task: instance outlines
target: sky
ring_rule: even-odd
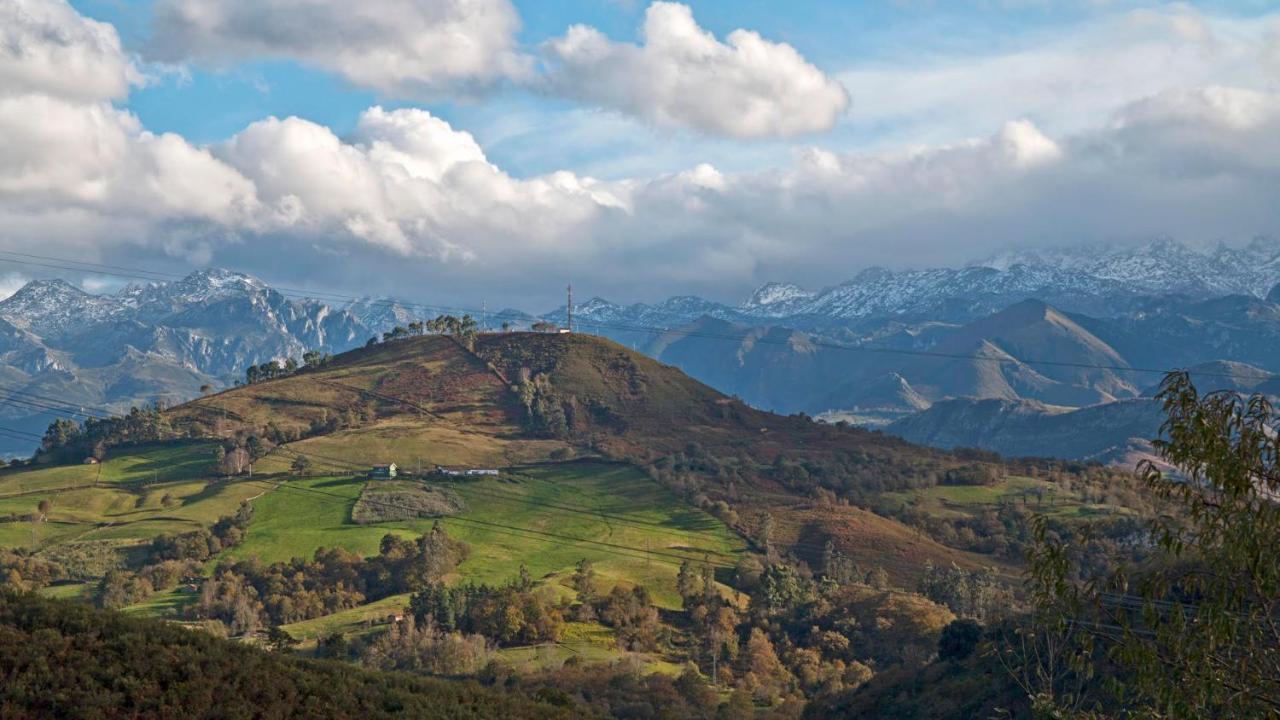
[[[686,293],[736,303],[767,280],[820,289],[876,265],[899,269],[958,265],[1002,251],[1174,238],[1195,246],[1280,235],[1280,11],[1274,2],[1157,3],[1092,0],[930,0],[652,2],[615,0],[0,0],[0,250],[179,273],[209,265],[245,271],[283,285],[459,305],[552,307],[570,280],[579,294],[632,303]],[[95,290],[109,290],[121,280],[11,264],[0,269],[0,295],[33,277],[64,274]]]

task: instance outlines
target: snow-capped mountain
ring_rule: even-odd
[[[131,285],[112,295],[94,295],[61,280],[34,280],[0,303],[0,380],[7,389],[19,390],[85,407],[107,407],[118,410],[160,399],[170,402],[193,397],[204,384],[219,387],[242,375],[247,366],[278,358],[299,357],[310,348],[335,353],[363,343],[368,337],[412,320],[402,304],[366,299],[338,309],[317,300],[287,297],[255,277],[219,269],[200,270],[174,282]],[[35,407],[9,403],[0,407],[6,425],[39,433],[53,417]],[[0,445],[0,450],[17,450],[17,445]]]
[[[1135,247],[1110,248],[1105,246],[1091,246],[1043,251],[1021,251],[994,256],[975,265],[1006,271],[1018,265],[1044,268],[1121,283],[1140,292],[1151,294],[1181,293],[1196,296],[1243,294],[1264,297],[1280,280],[1280,240],[1258,238],[1243,247],[1233,247],[1222,243],[1207,251],[1199,251],[1169,239],[1160,239]]]
[[[804,328],[886,318],[966,322],[1032,297],[1064,310],[1106,317],[1129,312],[1146,297],[1175,295],[1195,300],[1236,294],[1264,298],[1280,281],[1280,240],[1258,239],[1243,247],[1219,246],[1203,253],[1171,240],[1157,240],[1141,246],[1111,249],[1101,247],[1007,253],[965,267],[898,271],[870,267],[842,284],[812,292],[793,284],[771,282],[761,286],[742,304],[732,307],[696,298],[677,297],[658,304],[616,305],[598,297],[575,307],[575,318],[599,323],[666,328],[693,321],[702,315],[734,321],[779,323]],[[564,317],[563,307],[545,316],[556,321]]]

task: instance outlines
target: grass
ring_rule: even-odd
[[[934,516],[954,518],[973,515],[1006,503],[1025,506],[1035,512],[1063,518],[1084,517],[1110,513],[1124,512],[1123,508],[1086,503],[1078,494],[1051,482],[1020,476],[1009,476],[999,483],[979,486],[942,485],[905,492],[885,493],[882,500],[889,503],[904,503]]]
[[[721,522],[690,506],[631,467],[600,463],[574,463],[531,468],[509,476],[479,481],[452,483],[470,509],[459,517],[441,520],[450,534],[471,544],[471,555],[457,570],[461,576],[480,582],[500,583],[515,577],[521,564],[526,564],[532,575],[567,590],[569,578],[578,560],[591,559],[606,591],[618,582],[648,586],[657,604],[672,608],[680,606],[674,583],[680,561],[652,553],[687,556],[696,561],[708,555],[713,561],[731,564],[742,544]],[[606,542],[634,550],[576,542],[567,538]],[[559,536],[547,537],[511,529],[522,528]]]
[[[467,508],[461,515],[439,520],[452,536],[468,543],[471,555],[457,569],[454,579],[499,584],[517,576],[521,563],[558,592],[567,593],[570,575],[579,559],[591,559],[606,591],[617,583],[646,585],[661,606],[679,607],[674,582],[680,561],[644,552],[682,554],[698,560],[706,553],[727,564],[742,545],[729,529],[710,516],[690,507],[631,467],[602,463],[575,463],[535,467],[495,478],[447,483],[465,500]],[[425,519],[358,525],[351,522],[350,512],[366,481],[359,477],[319,477],[293,480],[255,502],[255,517],[242,543],[225,555],[229,559],[257,556],[269,562],[312,556],[317,548],[337,546],[366,555],[376,554],[382,537],[389,532],[412,538],[427,532],[435,520]],[[588,540],[633,547],[636,551],[600,546]],[[550,538],[527,530],[558,535]]]
[[[180,586],[153,595],[140,603],[124,608],[125,614],[134,614],[174,619],[181,617],[185,607],[195,602],[198,596],[193,593],[181,592]]]
[[[618,649],[614,632],[610,629],[597,623],[567,622],[559,643],[546,643],[530,646],[504,648],[497,651],[498,658],[508,663],[518,671],[525,672],[558,668],[572,657],[585,664],[611,663],[630,658],[638,661],[646,674],[658,672],[674,676],[683,672],[683,665],[665,660],[658,654],[629,652]]]
[[[40,590],[39,594],[45,597],[66,600],[83,600],[88,599],[94,587],[94,583],[65,583],[45,587]]]
[[[374,602],[321,617],[290,624],[282,627],[291,635],[302,642],[312,641],[330,634],[337,632],[349,635],[362,633],[371,627],[381,623],[390,615],[401,613],[408,607],[410,594],[402,594],[384,598]]]
[[[54,466],[36,466],[16,468],[0,472],[0,498],[38,491],[47,491],[70,487],[100,485],[135,485],[162,481],[167,482],[205,477],[211,465],[212,444],[205,442],[149,445],[113,450],[102,463],[95,465],[78,463]]]
[[[319,436],[290,444],[289,448],[312,458],[314,470],[322,472],[328,467],[347,468],[352,464],[369,465],[393,462],[407,470],[430,469],[433,465],[499,467],[545,459],[555,450],[566,447],[562,441],[518,439],[461,429],[450,423],[419,417],[401,416],[382,420],[371,426]],[[258,462],[255,469],[265,473],[286,473],[295,456],[287,452],[276,452]]]
[[[264,487],[256,483],[238,482],[188,482],[184,481],[131,490],[115,487],[88,488],[47,495],[52,504],[47,522],[40,523],[36,531],[41,548],[74,540],[113,540],[146,541],[162,533],[183,532],[210,525],[221,517],[233,514],[241,502],[263,492]],[[31,522],[0,522],[0,545],[31,547]],[[12,512],[23,514],[32,513],[39,499],[25,498],[20,504],[13,498],[0,501],[0,516]],[[165,508],[159,500],[163,495],[170,495],[174,503]]]

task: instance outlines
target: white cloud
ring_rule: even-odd
[[[551,65],[546,82],[553,92],[639,117],[664,127],[687,127],[735,137],[787,136],[830,129],[849,105],[845,89],[803,58],[791,45],[769,41],[753,31],[739,29],[729,34],[724,44],[697,24],[688,5],[657,1],[648,8],[642,30],[643,42],[639,46],[611,41],[594,28],[576,24],[564,35],[543,45]]]
[[[877,153],[841,153],[818,147],[800,151],[789,166],[756,172],[729,172],[701,163],[682,173],[605,182],[565,171],[516,179],[490,160],[472,136],[424,110],[369,108],[346,138],[302,118],[269,118],[255,122],[224,142],[201,148],[176,135],[147,133],[137,118],[104,100],[68,97],[52,82],[0,98],[0,248],[148,266],[169,255],[191,262],[226,264],[311,286],[372,289],[463,304],[480,298],[524,306],[539,305],[571,276],[578,287],[624,299],[693,292],[731,298],[764,279],[787,279],[814,286],[843,280],[868,263],[919,266],[962,261],[1002,247],[1169,234],[1193,241],[1280,232],[1280,96],[1223,86],[1173,90],[1125,105],[1084,131],[1052,134],[1031,120],[1000,121],[978,138]]]
[[[157,0],[149,56],[165,62],[195,61],[220,65],[255,58],[290,58],[337,73],[351,82],[397,97],[424,97],[457,88],[479,86],[528,74],[528,61],[515,51],[515,35],[520,25],[518,14],[507,0],[247,0]]]
[[[0,276],[0,301],[8,298],[24,286],[30,280],[26,276],[14,272],[10,272]]]
[[[122,51],[118,35],[111,25],[84,18],[63,0],[7,0],[0,4],[0,97],[38,93],[79,101],[121,98],[127,94],[130,83],[138,79],[138,75]]]
[[[1273,87],[1280,70],[1268,80],[1266,69],[1268,46],[1273,54],[1279,17],[1245,19],[1206,15],[1189,6],[1174,4],[1159,10],[1144,10],[1106,15],[1072,30],[1005,40],[998,52],[976,47],[959,54],[934,54],[914,48],[900,57],[864,62],[836,75],[850,92],[857,111],[849,116],[849,125],[885,134],[892,140],[939,141],[985,130],[1013,117],[1029,117],[1053,133],[1072,133],[1096,126],[1114,112],[1137,99],[1162,92],[1218,84],[1259,88]]]

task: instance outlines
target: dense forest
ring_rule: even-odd
[[[301,659],[226,640],[161,621],[131,618],[112,612],[5,591],[0,594],[0,715],[13,720],[55,717],[98,718],[263,718],[396,718],[451,719],[496,717],[513,718],[557,718],[586,717],[579,709],[477,684],[368,670],[346,663]]]

